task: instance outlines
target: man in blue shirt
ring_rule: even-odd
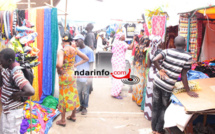
[[[81,106],[77,109],[77,112],[81,112],[82,115],[86,115],[87,114],[87,110],[89,99],[89,92],[91,81],[93,79],[86,77],[91,77],[90,75],[86,76],[87,75],[81,75],[80,76],[81,72],[91,71],[89,72],[93,71],[94,55],[94,53],[92,49],[84,44],[84,36],[80,34],[79,34],[74,37],[74,38],[76,45],[80,51],[86,55],[89,59],[89,61],[76,67],[78,72],[79,72],[79,75],[77,79],[77,87],[79,95],[80,102]],[[81,61],[83,59],[77,55],[75,58],[76,62],[77,63]]]

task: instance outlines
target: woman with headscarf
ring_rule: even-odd
[[[61,120],[57,121],[56,124],[62,126],[66,126],[66,117],[66,112],[71,111],[72,111],[72,114],[71,115],[67,117],[67,121],[68,120],[75,122],[76,121],[76,117],[75,112],[76,114],[76,107],[77,109],[80,105],[80,103],[77,88],[76,79],[74,76],[74,67],[78,65],[82,64],[88,61],[89,59],[87,56],[80,51],[75,48],[72,47],[70,43],[71,39],[71,34],[67,31],[63,34],[62,45],[63,49],[62,49],[58,52],[57,59],[57,65],[56,63],[58,73],[59,75],[59,100],[58,109],[61,113]],[[80,56],[82,59],[82,61],[81,61],[75,65],[75,57],[76,55]]]
[[[162,40],[160,36],[154,36],[152,40],[150,46],[151,48],[147,56],[148,56],[147,66],[149,69],[147,81],[147,85],[145,97],[144,111],[144,115],[146,119],[151,120],[152,114],[152,102],[153,86],[154,76],[156,75],[157,71],[153,63],[152,62],[153,58],[162,51],[160,50],[162,49],[158,49],[161,47]]]
[[[149,40],[148,36],[142,36],[140,40],[138,45],[136,47],[135,52],[133,66],[134,64],[134,75],[140,78],[140,82],[138,84],[134,85],[133,86],[132,100],[134,101],[140,106],[142,102],[144,95],[143,95],[145,84],[146,86],[146,79],[145,75],[146,65],[145,61],[146,55],[146,48],[147,48],[149,44]]]
[[[113,42],[112,53],[113,53],[111,61],[112,65],[112,68],[113,72],[125,71],[126,64],[125,59],[125,54],[127,50],[132,50],[133,48],[133,44],[132,44],[129,46],[125,41],[125,35],[121,32],[116,35],[114,43]],[[122,98],[120,95],[122,88],[123,84],[121,80],[122,79],[117,79],[113,78],[112,85],[111,95],[115,98],[119,99],[123,99]],[[122,75],[114,75],[117,77],[122,77]]]

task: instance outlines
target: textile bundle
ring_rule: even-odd
[[[58,114],[59,116],[60,112],[55,110],[55,109],[48,108],[42,105],[35,103],[32,102],[31,104],[32,110],[32,130],[38,133],[43,134],[47,134],[51,124],[52,124],[53,117],[54,119]],[[30,102],[28,101],[26,101],[24,107],[24,117],[23,121],[21,125],[20,133],[23,134],[27,132],[30,132]],[[50,120],[51,122],[49,122]]]

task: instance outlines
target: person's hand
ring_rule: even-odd
[[[77,67],[77,64],[74,64],[74,67]]]
[[[200,96],[198,94],[192,91],[188,91],[187,94],[191,97],[198,98]]]
[[[20,92],[13,92],[12,96],[11,96],[13,100],[18,101],[22,100],[21,99]]]
[[[65,71],[61,69],[57,69],[58,74],[62,75],[66,72]]]
[[[165,80],[170,77],[167,76],[167,75],[165,70],[163,69],[162,69],[159,71],[160,79]]]

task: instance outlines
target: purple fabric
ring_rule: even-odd
[[[20,130],[20,133],[22,134],[26,133],[29,126],[28,120],[27,119],[23,119],[22,122]]]

